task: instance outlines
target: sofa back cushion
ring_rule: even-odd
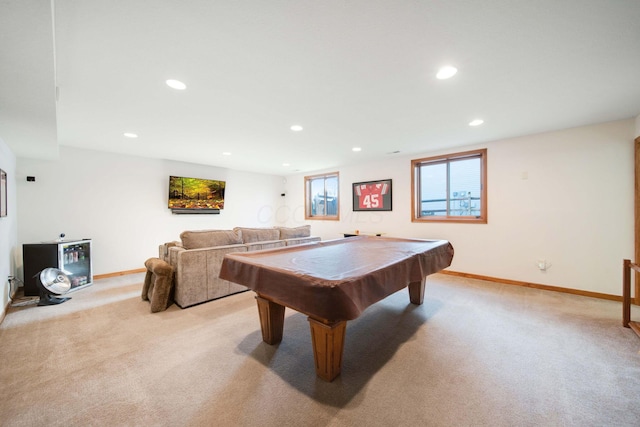
[[[297,227],[293,228],[281,227],[279,228],[280,232],[280,239],[288,239],[304,237],[310,237],[310,225],[304,225]]]
[[[185,249],[194,249],[239,244],[243,243],[239,234],[232,230],[198,230],[194,231],[185,231],[180,234],[182,245]]]
[[[253,228],[237,227],[233,229],[239,234],[241,238],[243,243],[251,243],[265,241],[280,240],[280,231],[276,228]]]

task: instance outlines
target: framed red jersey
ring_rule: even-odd
[[[353,183],[353,211],[392,211],[392,179],[373,181]]]

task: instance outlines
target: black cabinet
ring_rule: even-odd
[[[39,295],[38,282],[38,275],[44,268],[58,268],[68,275],[72,285],[71,290],[72,291],[91,285],[93,280],[93,274],[91,252],[91,240],[86,238],[81,240],[70,240],[29,244],[23,244],[24,288],[24,294],[28,296]]]

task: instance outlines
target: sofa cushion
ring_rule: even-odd
[[[248,251],[255,251],[259,250],[268,249],[278,248],[286,246],[286,242],[283,240],[277,240],[273,241],[262,241],[247,243],[245,245]]]
[[[199,230],[195,231],[185,231],[180,234],[182,245],[185,249],[194,249],[239,244],[243,243],[241,237],[234,230]]]
[[[280,239],[288,239],[304,237],[310,237],[310,225],[306,225],[293,228],[281,227],[279,228],[280,232]]]
[[[282,240],[285,242],[286,246],[291,246],[305,244],[317,242],[321,241],[321,238],[317,236],[310,236],[308,237],[303,237],[287,239]]]
[[[243,243],[251,243],[256,242],[265,241],[280,240],[280,231],[276,228],[253,228],[237,227],[233,230],[239,233]]]

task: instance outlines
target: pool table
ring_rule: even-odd
[[[448,241],[365,236],[352,237],[268,250],[227,254],[223,260],[220,278],[246,286],[256,293],[263,340],[269,344],[276,344],[282,341],[285,306],[307,315],[309,320],[317,375],[328,382],[340,375],[346,325],[347,321],[357,318],[366,308],[403,288],[408,287],[410,302],[418,305],[423,303],[426,277],[451,265],[454,253],[453,247]]]

